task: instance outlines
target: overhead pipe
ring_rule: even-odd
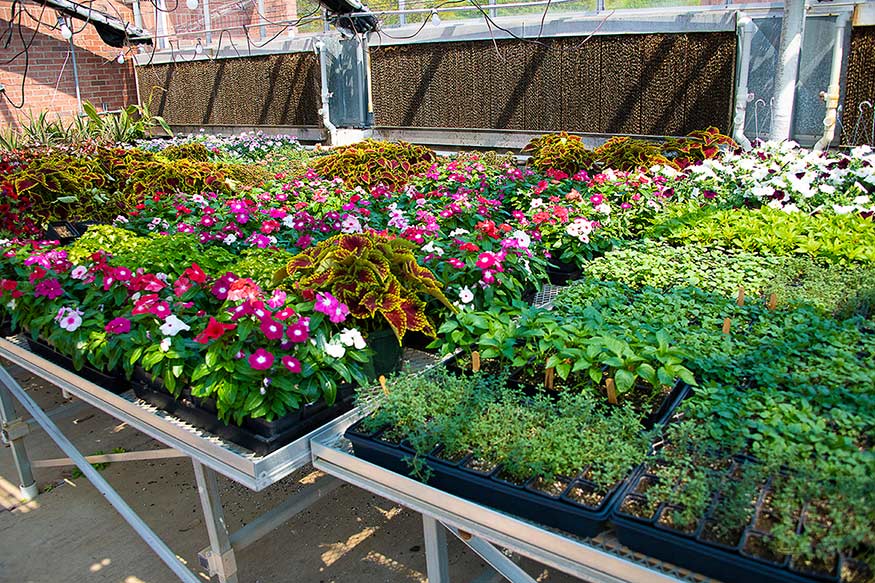
[[[778,64],[776,74],[775,101],[772,116],[770,131],[770,139],[777,141],[790,140],[796,88],[804,27],[805,11],[805,0],[785,0],[784,7]]]
[[[323,123],[329,134],[329,145],[335,145],[337,142],[337,127],[331,122],[330,115],[329,99],[331,95],[328,89],[328,68],[325,42],[321,38],[315,45],[315,50],[319,56],[321,77],[321,107],[318,112],[321,115]]]
[[[813,151],[821,151],[829,147],[834,138],[837,120],[837,112],[839,104],[841,75],[844,53],[844,36],[849,16],[847,12],[841,12],[836,16],[835,29],[835,36],[833,50],[830,83],[826,92],[821,92],[821,97],[826,105],[826,113],[823,121],[824,129],[822,137],[813,147]]]
[[[755,30],[755,26],[752,19],[740,11],[737,18],[737,32],[739,39],[740,62],[738,79],[736,89],[735,112],[733,123],[733,137],[737,143],[747,150],[751,147],[751,143],[744,133],[746,120],[746,108],[752,97],[749,93],[748,85],[752,40]]]

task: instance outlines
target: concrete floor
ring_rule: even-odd
[[[70,468],[41,468],[34,471],[42,495],[26,505],[17,501],[17,478],[9,448],[0,448],[0,583],[171,583],[177,579],[83,476],[74,479]],[[240,583],[296,582],[331,583],[426,582],[421,521],[419,515],[353,486],[343,485],[254,545],[237,554]],[[197,566],[197,551],[209,545],[189,459],[112,463],[101,474],[175,552],[207,582],[207,574]],[[56,422],[85,455],[122,448],[126,451],[162,448],[161,444],[85,405],[74,414]],[[220,477],[221,496],[230,530],[235,530],[321,475],[309,466],[259,494]],[[452,580],[485,583],[501,581],[481,559],[450,535],[449,558]],[[46,411],[64,402],[59,390],[13,366],[12,373]],[[32,460],[64,456],[41,430],[25,439]],[[540,582],[567,583],[577,580],[524,559],[520,564]]]

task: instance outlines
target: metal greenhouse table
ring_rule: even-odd
[[[0,338],[0,356],[137,430],[166,445],[168,449],[84,457],[51,419],[57,414],[44,412],[4,367],[0,366],[0,425],[3,441],[10,445],[19,476],[22,498],[26,500],[38,495],[31,467],[75,464],[132,527],[181,580],[187,583],[202,583],[89,463],[104,461],[128,461],[185,456],[191,458],[210,544],[199,556],[202,564],[223,583],[238,581],[234,551],[248,546],[341,484],[337,479],[327,476],[308,486],[236,532],[230,534],[226,528],[216,475],[220,474],[257,492],[281,480],[310,462],[310,439],[315,431],[265,456],[257,456],[252,452],[194,427],[137,399],[131,392],[116,395],[66,369],[35,355],[25,348],[22,337]],[[70,459],[30,461],[23,440],[34,426],[42,428]],[[27,422],[16,415],[13,398],[33,417]],[[348,426],[347,418],[341,417],[320,429]]]
[[[360,418],[354,410],[332,426],[319,431],[311,442],[313,467],[422,514],[429,583],[449,583],[446,540],[448,530],[481,557],[504,578],[513,583],[536,583],[534,579],[497,547],[513,552],[587,581],[602,583],[664,583],[680,581],[707,581],[703,577],[626,549],[608,533],[586,540],[546,528],[455,496],[355,457],[347,440],[342,437],[344,430]]]

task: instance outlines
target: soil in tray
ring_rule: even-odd
[[[607,495],[592,484],[581,483],[583,484],[576,484],[568,491],[567,498],[577,503],[594,509],[599,507]]]
[[[743,553],[755,558],[777,564],[783,563],[785,557],[774,550],[768,542],[767,535],[754,532],[748,532],[742,548]]]
[[[729,529],[723,528],[719,521],[707,520],[704,524],[701,533],[698,535],[701,540],[729,547],[737,547],[744,533],[744,526]]]
[[[463,467],[478,473],[485,474],[489,474],[497,467],[498,463],[477,458],[473,456],[463,464]]]
[[[656,504],[649,501],[645,498],[631,495],[627,495],[624,499],[619,509],[620,512],[631,516],[646,520],[652,519],[656,510]]]
[[[678,521],[677,514],[678,508],[670,506],[664,506],[660,512],[656,522],[662,527],[676,532],[692,536],[696,531],[698,526],[696,521],[686,524],[682,524]]]
[[[528,485],[528,488],[545,494],[552,497],[559,497],[563,493],[570,483],[570,480],[558,478],[550,480],[543,477],[538,477]]]
[[[837,555],[825,560],[816,558],[808,560],[794,557],[790,563],[790,569],[795,572],[808,576],[812,576],[822,578],[834,578],[836,575],[839,561]]]

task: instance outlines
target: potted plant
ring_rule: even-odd
[[[413,252],[416,247],[412,242],[371,233],[337,235],[293,257],[285,268],[276,273],[274,283],[315,302],[317,306],[330,312],[329,317],[333,321],[346,317],[346,312],[367,329],[370,340],[392,338],[379,344],[375,349],[378,355],[389,355],[384,361],[375,363],[376,375],[394,368],[400,355],[401,342],[407,332],[420,332],[431,337],[435,337],[435,327],[426,313],[426,303],[420,296],[427,295],[435,298],[451,311],[456,310],[441,291],[442,285],[428,269],[419,265]]]
[[[601,531],[618,489],[630,472],[630,461],[644,459],[652,436],[642,431],[635,414],[627,407],[607,408],[591,395],[567,392],[555,399],[545,394],[530,395],[505,383],[507,376],[457,375],[440,368],[423,374],[394,377],[387,383],[386,394],[364,396],[370,403],[376,398],[381,407],[345,433],[352,442],[356,455],[393,471],[418,478],[449,493],[582,536],[593,536]]]

